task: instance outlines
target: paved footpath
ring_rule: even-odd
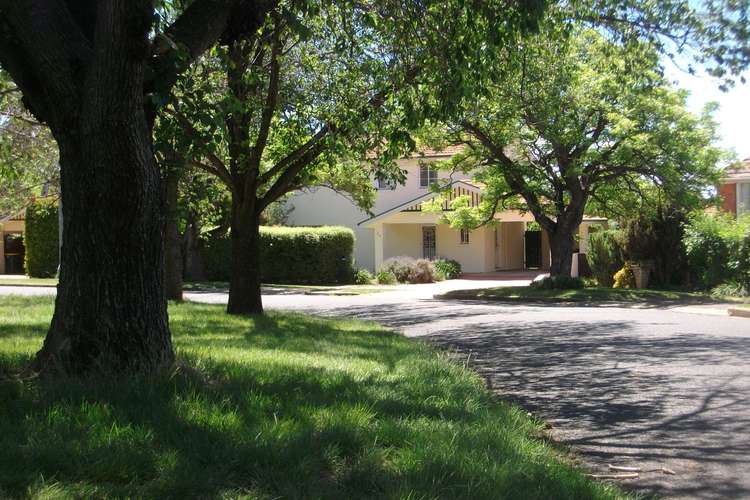
[[[669,498],[750,498],[750,319],[728,317],[723,311],[706,307],[666,308],[607,306],[516,305],[434,300],[431,295],[453,288],[497,286],[496,282],[453,281],[440,284],[403,287],[391,292],[358,296],[271,295],[264,297],[265,307],[375,320],[450,350],[483,375],[489,385],[500,397],[515,401],[550,424],[552,437],[579,450],[582,461],[596,473],[606,473],[608,464],[639,467],[644,470],[637,479],[623,482],[624,487]],[[226,293],[190,293],[188,299],[203,302],[226,303]],[[662,467],[674,472],[674,476],[661,472]],[[0,294],[10,292],[0,286]]]

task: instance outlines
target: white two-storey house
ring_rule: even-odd
[[[548,239],[544,231],[534,230],[533,215],[513,210],[498,212],[495,216],[497,223],[470,231],[453,229],[448,225],[440,223],[440,215],[433,212],[422,212],[422,203],[435,197],[429,186],[439,180],[451,181],[451,199],[464,195],[469,196],[473,207],[480,202],[481,190],[467,175],[455,173],[449,178],[429,164],[448,158],[457,152],[455,148],[439,151],[428,150],[398,161],[407,174],[405,184],[399,185],[376,181],[377,198],[371,213],[364,212],[345,196],[327,188],[316,188],[298,192],[289,201],[292,208],[287,223],[294,226],[342,225],[352,228],[355,233],[355,266],[377,271],[387,258],[404,255],[419,258],[448,258],[457,260],[465,273],[483,273],[503,270],[548,269],[550,262]],[[580,226],[580,252],[585,253],[589,227],[594,224],[601,224],[605,219],[587,218]],[[444,211],[449,209],[449,200],[443,205]]]

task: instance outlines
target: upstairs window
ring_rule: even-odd
[[[428,187],[432,184],[436,183],[438,179],[437,175],[438,173],[436,169],[432,168],[428,165],[420,165],[420,187],[424,188]]]
[[[470,231],[466,229],[461,229],[460,232],[460,244],[469,244],[470,240]]]

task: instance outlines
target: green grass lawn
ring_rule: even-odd
[[[0,286],[57,286],[58,282],[58,278],[4,278],[0,275]]]
[[[273,313],[261,318],[229,317],[220,306],[182,304],[170,306],[171,325],[182,369],[156,377],[43,381],[0,380],[0,497],[59,498],[369,498],[615,498],[623,495],[613,487],[592,482],[569,464],[565,454],[543,440],[542,424],[529,418],[521,409],[495,400],[484,388],[480,377],[422,343],[415,342],[370,323]],[[39,347],[52,312],[52,298],[0,297],[0,374],[20,371]]]
[[[675,303],[709,303],[718,301],[703,293],[670,291],[642,289],[620,289],[596,287],[589,287],[578,289],[559,290],[551,289],[541,289],[526,286],[522,287],[502,287],[472,290],[458,290],[449,292],[441,296],[441,298],[468,300],[487,300],[529,302],[628,302]]]

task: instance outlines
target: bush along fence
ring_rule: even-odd
[[[716,295],[750,296],[750,215],[735,220],[731,215],[707,213],[698,211],[687,216],[677,213],[659,213],[651,219],[644,218],[626,223],[624,229],[604,231],[591,235],[587,258],[599,286],[631,288],[637,280],[638,264],[648,263],[653,287],[677,287],[714,291]]]
[[[26,272],[30,277],[39,278],[48,278],[56,276],[59,260],[58,208],[56,200],[37,200],[26,208],[24,241],[25,245],[25,264]]]
[[[718,215],[701,213],[691,215],[685,229],[684,241],[691,270],[692,280],[698,287],[706,289],[721,286],[739,289],[742,295],[750,295],[750,216],[745,216],[737,220],[727,214]]]
[[[261,280],[265,283],[326,284],[351,283],[354,278],[353,260],[354,234],[352,230],[344,227],[331,226],[318,228],[302,227],[261,227],[261,246],[260,250],[261,262]],[[206,242],[204,253],[207,277],[211,280],[227,281],[231,272],[231,244],[229,235]]]

